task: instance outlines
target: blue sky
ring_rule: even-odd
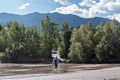
[[[86,18],[93,17],[103,17],[112,19],[114,18],[118,20],[119,22],[120,20],[120,0],[0,0],[0,13],[3,12],[18,14],[22,14],[21,15],[35,12],[44,13],[51,13],[56,12],[64,14],[72,14],[82,17]]]

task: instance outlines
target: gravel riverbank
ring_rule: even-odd
[[[49,72],[49,71],[45,73],[44,72],[36,73],[35,72],[30,74],[31,73],[26,74],[6,75],[2,76],[1,74],[0,79],[1,80],[120,80],[120,65],[118,64],[88,64],[90,65],[86,64],[81,64],[83,65],[77,64],[61,64],[59,67],[58,71],[56,72],[51,72],[53,71]],[[52,67],[50,64],[46,65],[47,64],[41,65],[43,64],[39,64],[37,65],[25,65],[28,67],[33,67],[31,68],[35,67],[40,66],[38,67],[43,66],[50,66],[45,68],[47,69],[47,68],[52,69]],[[61,71],[65,69],[69,71],[63,72]],[[21,69],[17,69],[18,73],[20,70]],[[22,64],[21,66],[23,66]],[[51,66],[51,68],[49,67]]]

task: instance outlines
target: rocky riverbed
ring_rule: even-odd
[[[120,80],[120,64],[60,64],[58,70],[56,71],[54,71],[54,66],[51,64],[0,64],[0,80]]]

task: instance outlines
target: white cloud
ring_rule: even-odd
[[[87,14],[88,16],[88,13],[86,9],[80,9],[79,6],[75,5],[77,4],[73,4],[65,7],[56,8],[56,10],[50,12],[53,12],[51,13],[56,12],[64,14],[72,14],[80,16],[82,16],[80,15],[84,13],[84,15],[81,15],[85,17]]]
[[[116,3],[110,2],[106,4],[105,7],[107,7],[108,11],[114,13],[120,13],[120,2],[114,2]]]
[[[102,4],[105,4],[109,2],[116,2],[118,0],[100,0],[101,5]]]
[[[85,6],[90,7],[96,5],[96,2],[91,0],[85,0],[79,3],[80,6]]]
[[[30,3],[28,2],[18,7],[18,9],[22,10],[28,8],[26,7],[30,5]]]
[[[79,5],[75,4],[68,5],[64,7],[61,7],[57,8],[53,11],[50,12],[56,12],[64,14],[72,14],[77,15],[81,17],[87,18],[96,17],[96,16],[99,17],[109,18],[111,19],[113,17],[120,22],[120,0],[101,0],[98,2],[97,2],[94,0],[81,0],[83,1],[79,2]],[[65,1],[69,1],[67,0],[62,0]],[[61,0],[57,0],[55,1],[59,1]]]
[[[69,5],[72,4],[68,1],[70,0],[53,0],[56,2],[60,3],[62,5]]]
[[[75,4],[73,4],[66,7],[62,7],[58,8],[57,7],[55,11],[51,11],[54,12],[58,12],[66,14],[73,13],[79,9],[79,7]]]

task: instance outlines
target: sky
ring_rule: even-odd
[[[0,0],[0,13],[4,12],[18,14],[22,15],[35,12],[44,13],[52,13],[56,12],[64,14],[71,14],[79,16],[84,18],[101,17],[107,18],[114,19],[118,20],[120,23],[120,0]]]

